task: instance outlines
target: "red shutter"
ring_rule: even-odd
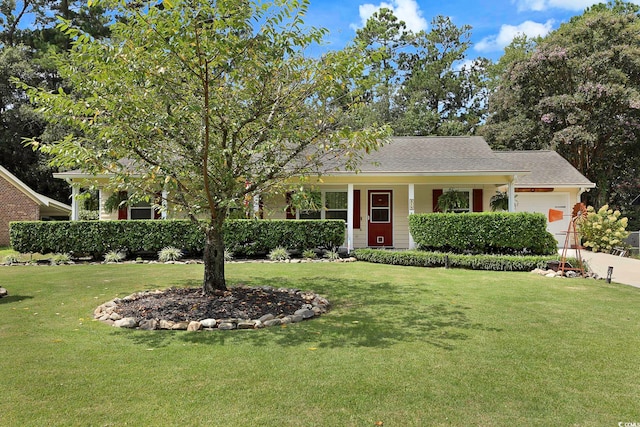
[[[353,229],[361,229],[361,199],[360,190],[353,190],[353,200],[354,206],[353,213]]]
[[[473,212],[483,212],[483,190],[481,189],[473,189],[473,193],[472,197],[473,201]]]
[[[295,210],[291,205],[292,201],[292,192],[287,192],[286,195],[286,205],[287,203],[286,212],[286,219],[296,219],[296,215]]]
[[[435,189],[432,191],[433,201],[433,212],[441,212],[439,208],[438,207],[438,201],[439,197],[443,194],[443,190],[441,189]]]
[[[128,205],[124,204],[126,205],[119,207],[118,212],[118,220],[127,220],[128,218]],[[119,199],[121,200],[125,200],[128,196],[128,195],[126,191],[122,191],[118,193],[119,195]]]

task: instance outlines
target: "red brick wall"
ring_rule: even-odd
[[[21,191],[3,178],[0,176],[0,246],[7,246],[10,244],[9,237],[9,222],[14,221],[35,220],[39,220],[39,205],[27,196]]]

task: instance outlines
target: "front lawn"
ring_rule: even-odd
[[[380,420],[386,427],[475,425],[484,426],[616,426],[620,423],[640,423],[640,289],[585,279],[551,279],[526,273],[505,273],[392,266],[362,263],[275,264],[229,264],[226,272],[231,283],[293,287],[316,291],[333,302],[333,310],[316,320],[255,331],[137,331],[117,329],[92,320],[93,309],[102,302],[140,290],[200,284],[202,265],[96,265],[0,267],[0,286],[7,288],[11,296],[0,300],[0,425],[15,426],[375,426]]]

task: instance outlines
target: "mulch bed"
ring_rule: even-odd
[[[291,315],[306,302],[301,295],[293,293],[286,289],[282,290],[258,287],[254,288],[239,286],[214,295],[204,295],[201,288],[171,288],[159,293],[149,294],[130,300],[121,300],[115,311],[123,317],[131,317],[147,319],[164,319],[175,322],[203,319],[227,319],[231,318],[248,319],[257,319],[267,314],[280,315]]]

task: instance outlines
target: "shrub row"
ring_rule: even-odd
[[[131,254],[157,252],[168,246],[176,247],[193,254],[202,252],[204,248],[204,233],[197,223],[187,220],[138,220],[134,221],[69,221],[47,222],[11,222],[10,227],[11,244],[14,250],[23,253],[72,253],[78,255],[90,255],[97,257],[113,250],[122,250]],[[224,236],[226,248],[237,256],[249,256],[262,255],[279,246],[301,250],[312,248],[332,248],[343,243],[345,236],[344,222],[340,220],[229,220],[225,223]]]
[[[510,254],[516,254],[529,253],[539,255],[549,255],[557,252],[557,241],[546,229],[546,218],[543,214],[535,213],[485,213],[453,214],[443,213],[410,215],[409,221],[411,234],[420,249],[459,253]]]
[[[548,262],[557,260],[557,256],[535,256],[531,255],[525,256],[503,255],[470,255],[436,252],[429,252],[416,250],[408,251],[394,251],[375,249],[355,249],[352,254],[359,260],[376,263],[407,266],[440,267],[448,266],[454,268],[461,268],[477,270],[502,271],[530,271],[536,268],[546,268]]]

